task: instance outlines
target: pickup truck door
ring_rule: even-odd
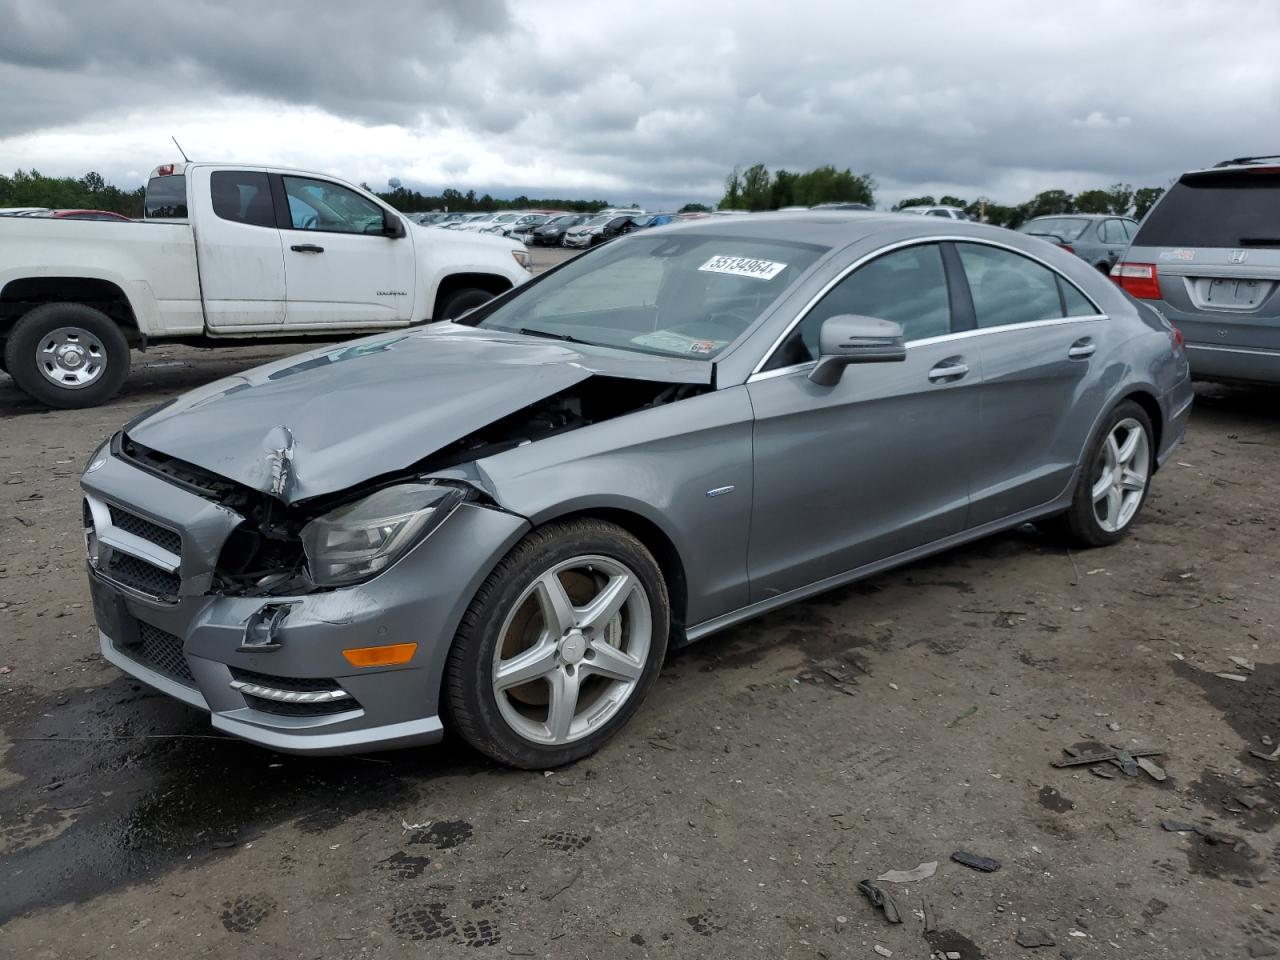
[[[275,174],[275,196],[283,243],[287,297],[284,326],[288,329],[386,327],[405,325],[413,319],[416,263],[412,228],[401,238],[383,236],[383,210],[375,202],[342,185],[315,177]]]
[[[211,171],[191,184],[192,218],[205,319],[210,331],[231,330],[242,332],[279,329],[285,321],[286,276],[282,245],[266,170],[240,169]]]

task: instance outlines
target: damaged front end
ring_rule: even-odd
[[[269,597],[313,593],[361,583],[389,567],[438,527],[464,502],[502,509],[473,464],[524,445],[706,392],[707,386],[686,383],[670,384],[595,375],[457,439],[402,470],[374,477],[352,490],[291,502],[286,498],[298,466],[297,446],[292,429],[280,425],[269,430],[261,443],[270,483],[268,490],[256,489],[147,447],[122,434],[117,442],[119,453],[139,467],[197,491],[243,518],[222,544],[209,588],[211,593],[228,596]]]

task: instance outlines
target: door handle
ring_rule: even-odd
[[[290,249],[295,252],[304,253],[324,253],[324,248],[316,244],[298,244],[292,245]]]
[[[968,374],[969,368],[962,358],[954,357],[941,361],[930,370],[927,376],[931,382],[947,382],[961,379]]]
[[[1072,344],[1068,351],[1068,357],[1071,359],[1086,359],[1092,356],[1096,350],[1096,345],[1091,338],[1086,337],[1079,340]]]

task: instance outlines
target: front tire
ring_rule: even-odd
[[[499,762],[526,769],[554,768],[594,753],[627,723],[654,684],[665,655],[670,621],[669,597],[659,566],[646,548],[626,530],[604,521],[585,518],[547,525],[529,534],[502,560],[479,589],[459,627],[446,666],[446,693],[453,721],[461,737],[474,748]]]
[[[463,288],[452,294],[445,302],[440,312],[439,320],[455,320],[467,312],[489,301],[495,295],[488,291],[480,288]]]
[[[5,345],[5,367],[20,389],[48,406],[66,409],[94,407],[111,398],[120,388],[128,376],[130,361],[129,345],[119,327],[101,311],[82,303],[45,303],[24,314],[14,326]]]
[[[1072,545],[1089,548],[1113,544],[1125,536],[1145,501],[1155,464],[1154,433],[1147,412],[1134,401],[1124,401],[1111,411],[1091,446],[1078,479],[1071,506],[1067,511],[1040,524],[1045,530]]]

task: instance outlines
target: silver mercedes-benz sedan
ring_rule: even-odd
[[[448,724],[480,751],[507,764],[540,769],[594,752],[627,722],[654,683],[666,650],[867,575],[1031,520],[1084,547],[1110,544],[1127,533],[1157,471],[1182,436],[1193,398],[1181,335],[1155,310],[1132,299],[1086,263],[1038,239],[978,224],[871,214],[804,212],[706,220],[633,235],[580,256],[455,321],[375,337],[277,362],[203,387],[130,423],[92,456],[83,480],[89,575],[103,655],[126,672],[212,715],[213,727],[278,750],[331,753],[432,743]]]

